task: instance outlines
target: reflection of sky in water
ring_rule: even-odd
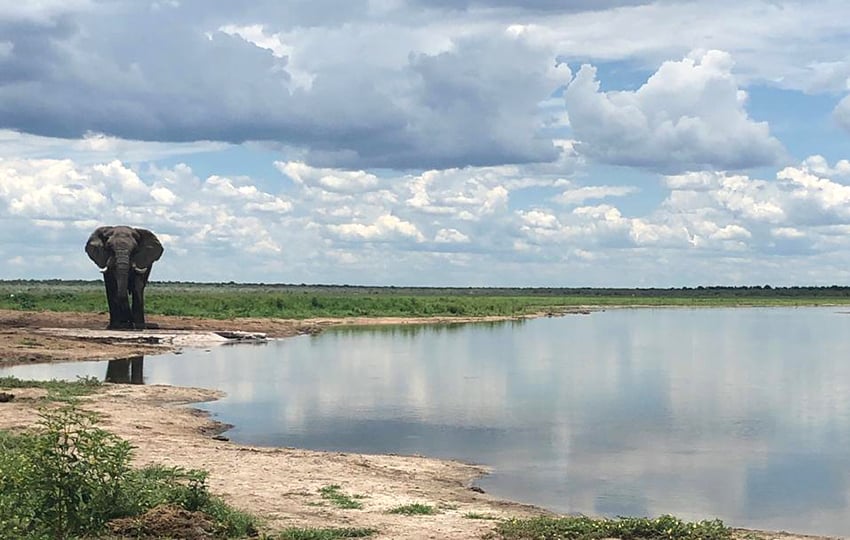
[[[850,348],[847,336],[850,317],[830,308],[782,309],[624,310],[519,323],[333,330],[316,337],[300,337],[260,346],[225,347],[145,359],[145,382],[222,388],[229,397],[206,405],[220,420],[237,425],[229,434],[234,440],[260,444],[368,452],[415,453],[488,464],[496,470],[480,484],[491,493],[567,512],[613,515],[654,515],[672,513],[687,518],[719,517],[734,525],[842,535],[850,534]],[[105,363],[84,363],[69,366],[28,366],[14,369],[17,376],[48,378],[65,374],[104,376]]]

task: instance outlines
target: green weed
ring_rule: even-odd
[[[467,519],[482,520],[497,520],[500,518],[490,515],[473,512],[468,512],[462,516]]]
[[[363,506],[355,497],[342,493],[340,485],[328,485],[319,489],[322,499],[328,500],[335,506],[345,509],[361,509]]]
[[[432,515],[438,513],[435,507],[429,505],[418,503],[413,503],[406,505],[400,506],[389,510],[388,513],[392,514],[413,515]]]

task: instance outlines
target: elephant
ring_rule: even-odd
[[[163,248],[156,236],[149,230],[124,226],[102,226],[94,230],[86,244],[85,251],[100,269],[103,274],[110,316],[107,329],[146,329],[144,309],[144,290],[147,284],[153,262],[159,260],[163,252]],[[128,298],[132,294],[132,309]],[[150,329],[154,325],[146,325]]]

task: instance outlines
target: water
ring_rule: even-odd
[[[221,388],[229,397],[203,405],[220,420],[237,426],[227,434],[237,442],[356,452],[420,454],[486,464],[495,470],[478,484],[492,494],[564,512],[614,516],[674,514],[687,519],[721,518],[731,525],[833,535],[850,534],[850,318],[835,308],[699,309],[619,310],[518,323],[332,330],[315,337],[292,338],[259,346],[231,346],[144,359],[144,382]],[[0,371],[26,378],[105,376],[106,362],[24,366]],[[113,374],[131,370],[113,365]]]

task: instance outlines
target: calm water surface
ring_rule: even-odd
[[[294,338],[256,346],[232,346],[145,358],[144,382],[221,388],[229,397],[203,405],[220,420],[237,426],[227,434],[237,442],[356,452],[418,454],[488,464],[496,471],[478,482],[487,492],[560,511],[612,516],[673,514],[690,519],[719,517],[731,525],[850,536],[850,316],[837,308],[701,309],[619,310],[518,323],[332,330],[318,336]],[[106,362],[39,365],[0,370],[21,377],[43,378],[106,374]]]

